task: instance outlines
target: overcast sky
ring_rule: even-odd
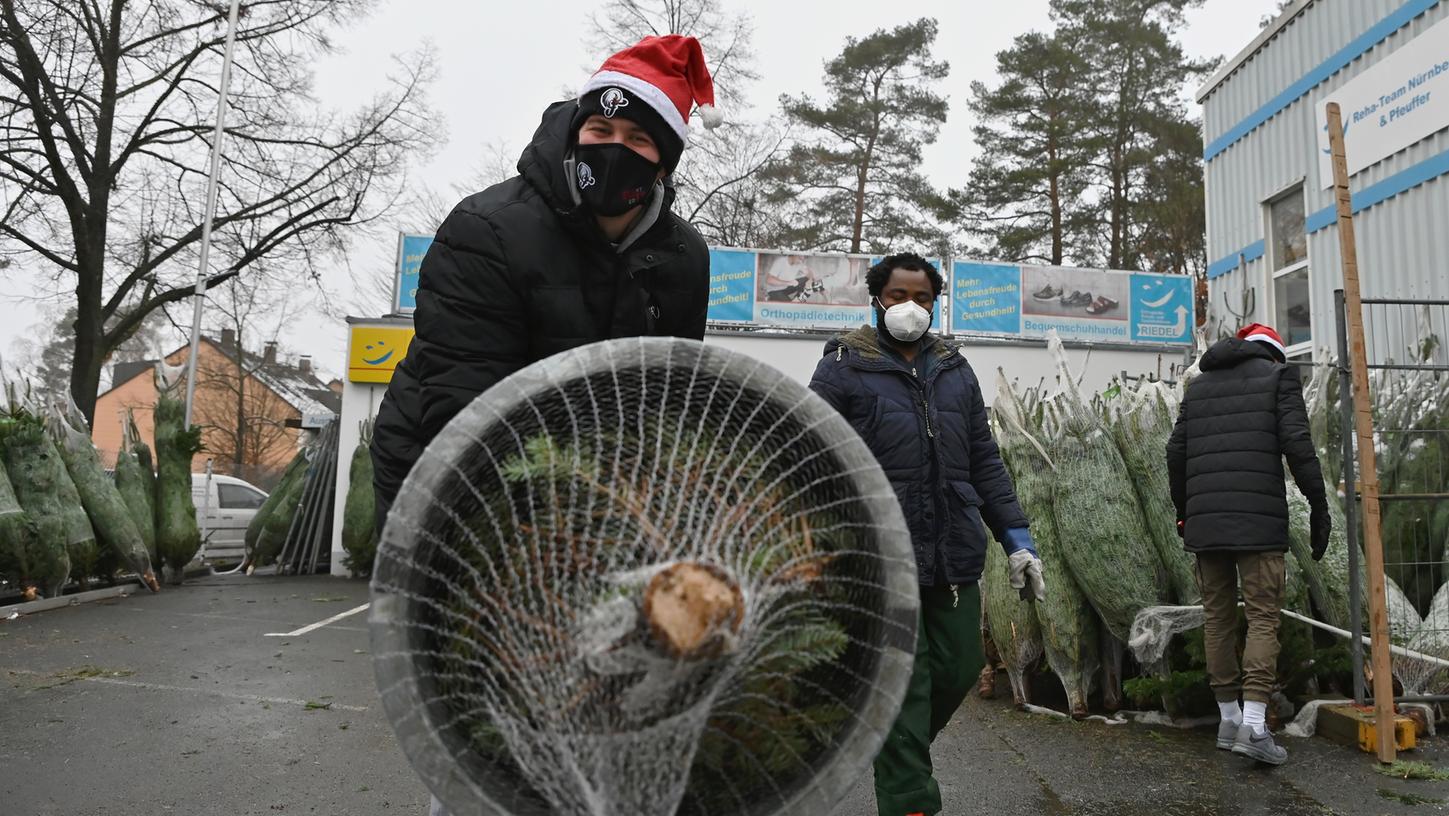
[[[418,182],[444,190],[482,165],[486,145],[502,143],[520,149],[531,134],[544,107],[566,87],[577,87],[595,67],[585,49],[595,2],[499,2],[495,0],[382,0],[375,14],[338,33],[339,54],[316,65],[316,95],[321,105],[347,109],[370,97],[389,69],[388,55],[412,51],[429,42],[436,51],[440,76],[429,95],[447,144],[413,171]],[[770,114],[780,93],[818,93],[823,62],[837,54],[847,36],[860,36],[924,16],[937,17],[940,31],[934,55],[950,62],[951,74],[940,86],[952,105],[949,120],[925,155],[925,171],[940,187],[964,183],[973,157],[967,101],[972,80],[993,81],[995,53],[1009,46],[1013,37],[1030,29],[1046,29],[1048,0],[1015,0],[1009,3],[902,0],[867,2],[851,0],[721,0],[725,9],[744,11],[753,18],[760,79],[751,90],[752,118]],[[1275,0],[1207,0],[1205,7],[1192,12],[1182,42],[1191,56],[1210,58],[1234,55],[1258,33],[1260,19],[1277,5]],[[386,310],[386,303],[363,304],[355,280],[390,264],[395,250],[395,228],[385,224],[372,238],[359,241],[347,264],[328,272],[326,286],[338,301],[373,316]],[[283,340],[294,353],[311,353],[319,367],[335,374],[344,370],[346,331],[342,320],[314,317],[297,320],[283,330]],[[26,281],[14,280],[14,266],[0,286],[0,350],[14,353],[16,340],[44,332],[47,306],[30,299]]]

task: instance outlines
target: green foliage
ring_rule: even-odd
[[[1069,257],[1081,263],[1092,259],[1096,209],[1088,194],[1091,178],[1090,156],[1080,135],[1086,60],[1056,36],[1032,32],[1017,37],[1010,48],[998,53],[996,71],[1001,83],[993,89],[980,81],[971,83],[974,137],[980,153],[965,189],[950,193],[961,210],[960,221],[974,237],[986,239],[986,250],[997,260],[1034,261],[1061,266]]]
[[[306,453],[300,450],[293,458],[279,481],[273,488],[249,524],[244,536],[245,549],[248,559],[255,561],[261,536],[276,508],[288,496],[288,490],[295,481],[303,476],[307,467]]]
[[[768,628],[756,633],[742,668],[714,697],[694,762],[690,795],[701,802],[762,786],[826,751],[851,718],[846,702],[828,691],[836,689],[863,621],[836,583],[820,581],[860,547],[838,510],[808,510],[809,500],[784,483],[763,494],[744,492],[749,484],[770,484],[774,467],[747,442],[726,445],[709,429],[691,430],[676,417],[664,417],[644,429],[619,430],[588,446],[565,445],[544,431],[524,439],[523,452],[482,470],[497,483],[472,485],[490,500],[460,523],[468,532],[457,552],[462,586],[437,593],[444,601],[432,648],[438,651],[433,670],[442,696],[476,701],[485,683],[493,706],[507,713],[537,709],[536,686],[506,679],[523,670],[535,677],[569,677],[571,699],[567,714],[576,729],[649,728],[697,704],[691,684],[665,685],[647,711],[630,711],[620,703],[644,681],[640,673],[622,675],[585,670],[576,681],[563,670],[560,654],[538,655],[525,644],[555,642],[557,626],[608,604],[642,604],[643,586],[609,579],[611,565],[652,563],[660,553],[678,552],[677,539],[658,525],[679,515],[681,496],[710,484],[711,498],[693,510],[710,517],[695,522],[714,530],[735,522],[747,525],[750,545],[730,567],[733,579],[769,603]],[[518,770],[500,729],[479,705],[457,712],[476,752],[504,769]],[[668,468],[654,464],[654,444],[641,451],[639,438],[652,439],[666,433],[679,457]],[[620,643],[650,636],[641,614],[636,631]],[[706,657],[693,669],[707,676],[719,667]],[[516,608],[519,598],[539,598],[543,608]],[[738,471],[740,479],[719,478]]]
[[[1094,688],[1100,664],[1098,616],[1063,558],[1059,532],[1052,508],[1052,483],[1056,478],[1055,466],[1044,454],[1043,415],[1036,390],[1027,391],[1025,404],[1003,377],[999,378],[995,414],[998,423],[997,436],[1003,458],[1011,473],[1020,505],[1031,523],[1031,531],[1041,557],[1047,593],[1036,609],[1046,661],[1063,685],[1073,716],[1085,716],[1088,711],[1088,699]]]
[[[115,485],[130,515],[153,566],[160,563],[156,549],[154,505],[154,477],[146,475],[134,451],[123,446],[118,455],[114,473]]]
[[[59,498],[59,482],[65,475],[64,468],[39,419],[23,411],[16,410],[12,404],[12,414],[0,421],[0,445],[3,449],[5,468],[19,504],[25,512],[28,522],[19,522],[20,528],[30,533],[21,537],[27,544],[11,551],[22,565],[19,577],[23,584],[36,586],[46,597],[59,597],[71,572],[72,565],[67,546],[68,539],[65,513]]]
[[[1012,688],[1014,701],[1020,704],[1030,702],[1028,677],[1032,667],[1043,654],[1042,636],[1037,613],[1037,604],[1022,600],[1018,592],[1010,586],[1008,561],[1000,545],[994,540],[987,540],[986,558],[980,584],[986,625],[1005,665]]]
[[[1175,36],[1185,27],[1184,10],[1202,5],[1203,0],[1052,0],[1052,15],[1065,47],[1083,56],[1078,135],[1091,158],[1092,178],[1098,197],[1101,262],[1109,268],[1134,269],[1147,266],[1164,271],[1173,270],[1172,256],[1192,254],[1191,271],[1205,271],[1204,225],[1174,211],[1176,187],[1184,178],[1191,188],[1192,167],[1200,167],[1200,142],[1185,139],[1187,119],[1182,90],[1187,84],[1206,75],[1214,65],[1188,59]],[[1145,234],[1156,238],[1175,235],[1192,243],[1166,253],[1142,240]],[[1151,180],[1167,189],[1149,190]],[[1159,212],[1153,199],[1167,207]],[[1145,255],[1150,247],[1159,257]]]
[[[1063,421],[1064,432],[1047,448],[1058,469],[1053,485],[1053,511],[1064,555],[1071,570],[1112,634],[1124,643],[1129,639],[1132,622],[1140,609],[1160,603],[1168,593],[1164,569],[1153,548],[1126,466],[1106,430],[1092,422],[1082,426],[1079,409],[1077,419]]]
[[[98,540],[105,550],[115,553],[122,563],[142,578],[151,575],[152,567],[144,539],[137,528],[135,519],[118,489],[117,482],[106,475],[102,468],[95,448],[86,432],[70,426],[65,418],[55,415],[51,420],[52,433],[58,443],[58,451],[79,496],[78,504],[89,519]]]
[[[202,450],[200,426],[183,427],[185,412],[184,403],[165,394],[159,394],[154,411],[154,433],[157,463],[156,496],[156,533],[158,553],[166,565],[172,569],[173,581],[179,582],[182,571],[199,549],[201,541],[192,494],[192,461],[195,454]]]
[[[1169,708],[1187,713],[1199,713],[1215,710],[1215,699],[1205,670],[1172,671],[1166,678],[1150,677],[1139,677],[1126,680],[1123,684],[1124,693],[1136,705],[1144,707],[1155,706],[1159,700],[1164,700]]]
[[[863,38],[849,37],[842,52],[825,65],[826,99],[819,102],[807,96],[781,96],[784,117],[804,134],[785,158],[762,172],[771,205],[787,208],[782,243],[790,248],[885,253],[909,244],[944,253],[949,242],[936,221],[950,206],[920,170],[924,146],[934,143],[938,129],[947,120],[948,102],[933,86],[949,74],[949,65],[930,56],[937,34],[936,20],[925,18],[889,30],[881,29]]]
[[[1052,0],[1053,31],[1024,33],[997,56],[998,85],[973,84],[971,109],[977,120],[974,132],[980,155],[965,189],[952,191],[961,226],[991,254],[1002,259],[1200,274],[1206,271],[1205,222],[1200,134],[1182,102],[1182,88],[1205,75],[1212,65],[1188,60],[1176,38],[1185,26],[1183,10],[1202,4],[1202,0]]]
[[[1199,603],[1201,599],[1193,568],[1192,557],[1187,554],[1176,531],[1176,510],[1172,503],[1165,452],[1176,417],[1160,389],[1149,385],[1133,397],[1137,401],[1111,424],[1111,430],[1142,511],[1151,542],[1162,565],[1172,591],[1172,600],[1183,605]]]
[[[268,510],[261,524],[251,559],[255,567],[272,563],[281,552],[284,547],[294,519],[300,508],[310,466],[303,453],[299,453],[300,466],[290,467],[282,482],[278,484],[269,498],[276,497],[276,501]],[[259,523],[254,519],[253,524]]]
[[[71,574],[85,586],[90,576],[94,574],[100,557],[101,549],[95,532],[72,477],[66,468],[61,453],[47,433],[43,442],[48,450],[47,455],[57,463],[58,471],[54,476],[54,489],[60,505],[67,538],[66,546],[71,562]]]
[[[1375,764],[1374,771],[1382,775],[1407,780],[1449,781],[1449,770],[1441,769],[1424,762],[1399,760],[1387,765]]]
[[[371,576],[378,537],[381,531],[376,529],[372,458],[369,449],[371,438],[371,421],[364,421],[361,425],[360,441],[353,453],[349,469],[349,479],[343,517],[342,543],[345,550],[344,563],[354,576]]]

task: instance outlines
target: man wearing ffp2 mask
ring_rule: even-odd
[[[940,813],[940,789],[931,774],[930,743],[960,705],[984,665],[977,584],[984,565],[989,529],[1007,552],[1012,582],[1025,599],[1040,600],[1045,592],[1030,530],[989,428],[979,381],[956,346],[928,332],[943,283],[939,270],[918,255],[906,253],[889,256],[868,271],[867,283],[877,314],[877,327],[864,326],[828,343],[810,387],[842,414],[872,450],[894,489],[911,535],[918,573],[921,611],[914,670],[899,714],[875,763],[875,789],[879,816]]]

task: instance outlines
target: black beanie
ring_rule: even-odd
[[[579,130],[589,117],[596,114],[611,118],[622,118],[630,120],[644,129],[654,141],[660,152],[660,162],[667,172],[673,172],[681,157],[684,147],[683,141],[656,111],[639,97],[618,86],[608,86],[587,93],[578,99],[578,106],[571,124],[571,143],[576,144]]]

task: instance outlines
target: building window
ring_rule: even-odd
[[[1303,191],[1301,185],[1268,203],[1270,250],[1269,258],[1272,271],[1272,297],[1274,326],[1283,338],[1286,346],[1294,352],[1311,347],[1311,304],[1305,210]]]

